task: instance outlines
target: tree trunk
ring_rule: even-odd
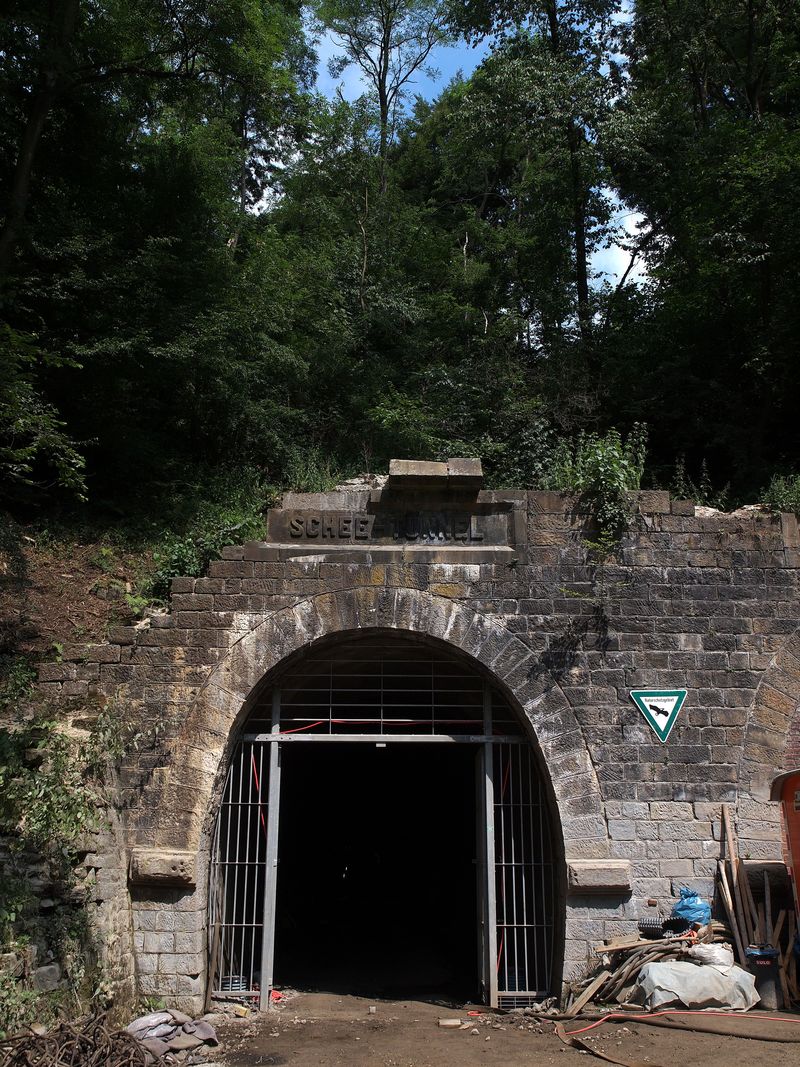
[[[573,218],[576,290],[577,294],[577,315],[580,334],[586,350],[587,364],[591,370],[597,370],[595,354],[592,343],[592,329],[588,277],[588,260],[586,226],[586,207],[587,195],[582,178],[580,151],[582,137],[574,117],[567,126],[567,142],[569,155]],[[555,54],[561,51],[561,41],[557,5],[553,3],[547,6],[547,15],[551,49]]]
[[[22,137],[14,169],[7,209],[0,237],[0,283],[6,278],[10,270],[15,249],[23,229],[30,193],[32,174],[37,151],[48,116],[59,93],[63,88],[63,73],[67,66],[69,49],[74,32],[80,0],[52,0],[49,33],[42,46],[42,55],[51,57],[41,70],[38,84],[33,94],[29,114]]]
[[[582,340],[587,347],[587,361],[591,367],[593,363],[592,350],[592,330],[590,300],[588,277],[588,258],[586,232],[586,192],[582,178],[580,158],[580,134],[573,120],[568,127],[567,135],[569,148],[572,191],[576,286],[577,294],[577,309],[579,328]]]
[[[38,89],[34,97],[20,147],[14,171],[8,205],[2,231],[0,231],[0,279],[5,279],[10,269],[14,252],[22,231],[29,197],[32,172],[37,149],[48,116],[57,94],[54,87]]]

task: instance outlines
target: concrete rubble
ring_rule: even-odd
[[[189,1055],[219,1044],[214,1026],[210,1020],[216,1016],[205,1016],[195,1020],[184,1013],[176,1010],[166,1010],[149,1013],[136,1019],[126,1027],[127,1032],[139,1041],[149,1055],[152,1063],[178,1064],[203,1061]]]

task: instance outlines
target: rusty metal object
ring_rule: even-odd
[[[150,1067],[165,1062],[147,1052],[140,1042],[124,1030],[109,1026],[107,1012],[72,1022],[62,1022],[42,1035],[29,1031],[0,1041],[0,1067]]]

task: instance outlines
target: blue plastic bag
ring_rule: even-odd
[[[711,908],[708,902],[699,897],[697,892],[684,886],[680,890],[680,899],[672,908],[672,917],[683,919],[690,924],[707,925],[711,918]]]

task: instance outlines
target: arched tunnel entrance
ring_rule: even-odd
[[[265,1007],[275,985],[379,996],[448,996],[505,1006],[526,1005],[553,992],[556,914],[556,875],[551,804],[533,746],[517,713],[497,689],[467,661],[438,644],[396,633],[353,636],[312,647],[274,676],[253,704],[233,751],[215,829],[210,878],[209,954],[211,991],[215,996],[250,997]]]

